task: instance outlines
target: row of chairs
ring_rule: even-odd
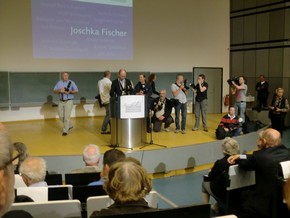
[[[62,185],[63,183],[68,184],[75,186],[87,185],[92,182],[96,181],[100,179],[100,172],[95,172],[97,173],[70,173],[64,174],[65,180],[66,181],[63,181],[62,174],[47,174],[45,180],[46,181],[48,185]]]
[[[82,217],[81,208],[81,203],[77,200],[68,200],[66,201],[54,201],[42,203],[29,203],[13,204],[11,210],[24,210],[28,212],[35,218],[48,218],[55,217],[53,218],[76,217]],[[210,204],[202,204],[200,205],[192,205],[183,207],[179,207],[149,212],[145,212],[134,214],[113,215],[109,217],[129,218],[132,217],[144,218],[177,217],[190,218],[194,217],[203,218],[210,218]],[[107,204],[112,202],[107,196],[100,196],[96,197],[92,197],[88,198],[87,203],[87,216],[82,218],[89,218],[92,213],[96,210],[100,210],[107,207]],[[221,216],[218,218],[238,218],[234,215],[228,215],[226,216]],[[152,197],[157,199],[157,194],[153,192]],[[157,204],[151,206],[149,201],[149,206],[157,208]]]
[[[22,195],[30,197],[33,201],[38,202],[42,202],[56,200],[71,200],[73,199],[78,200],[82,203],[86,202],[87,198],[93,196],[99,196],[106,195],[106,193],[102,186],[82,186],[62,185],[56,186],[58,185],[54,186],[42,187],[20,187],[15,189],[16,191],[16,196],[18,196]]]

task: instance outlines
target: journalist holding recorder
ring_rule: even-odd
[[[69,79],[69,73],[64,71],[61,75],[62,79],[58,81],[54,88],[54,93],[58,94],[60,100],[58,105],[58,109],[59,117],[61,121],[63,124],[63,131],[62,135],[65,136],[67,135],[69,130],[73,128],[73,127],[70,121],[71,112],[73,107],[73,102],[74,94],[78,93],[78,89],[74,81],[70,80]]]

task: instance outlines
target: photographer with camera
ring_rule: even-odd
[[[70,121],[71,112],[73,107],[73,102],[74,94],[78,93],[78,89],[74,81],[70,80],[69,79],[69,73],[64,71],[61,75],[62,79],[58,81],[54,88],[54,93],[59,94],[60,101],[58,107],[59,117],[63,124],[64,124],[63,131],[62,135],[65,136],[67,135],[69,130],[73,128],[73,127]]]
[[[234,105],[236,113],[236,115],[237,117],[239,112],[240,119],[241,117],[243,124],[245,121],[246,102],[246,95],[248,88],[246,84],[245,83],[245,78],[242,76],[240,76],[237,82],[237,79],[232,79],[228,80],[228,82],[231,86],[231,90],[232,94],[235,94],[235,100],[236,100]]]
[[[154,99],[154,101],[151,108],[154,112],[153,117],[152,115],[151,121],[153,124],[153,131],[155,132],[159,132],[161,129],[162,123],[164,123],[164,130],[167,132],[171,131],[169,129],[170,124],[174,122],[172,117],[171,114],[173,106],[173,101],[172,101],[167,98],[166,97],[166,90],[160,90],[160,95],[158,98]]]
[[[149,98],[147,98],[147,102],[148,112],[151,107],[152,98],[151,100],[152,91],[151,87],[149,83],[147,83],[145,75],[141,74],[139,76],[139,81],[136,85],[134,91],[136,95],[145,95]],[[152,131],[150,125],[150,119],[148,115],[146,122],[147,122],[147,132],[150,133]]]
[[[176,78],[176,82],[171,85],[171,90],[174,97],[174,99],[178,100],[178,103],[174,106],[175,108],[175,122],[176,128],[175,133],[179,133],[180,131],[180,111],[182,116],[181,127],[181,133],[184,134],[186,133],[186,129],[185,131],[186,126],[186,122],[187,106],[187,98],[186,96],[188,91],[185,87],[183,81],[184,83],[184,78],[182,74],[177,74]]]
[[[275,129],[280,132],[281,136],[283,136],[283,134],[285,119],[286,115],[289,110],[289,103],[287,99],[283,96],[284,94],[284,89],[282,88],[277,88],[274,96],[269,107],[270,111],[269,112],[269,117],[271,120],[271,125],[273,129]]]
[[[207,94],[208,87],[208,83],[205,82],[205,75],[203,74],[199,74],[197,80],[197,84],[192,86],[192,90],[195,94],[196,92],[194,109],[195,111],[195,124],[193,129],[191,130],[193,131],[197,131],[199,127],[200,117],[200,113],[202,116],[203,131],[208,132],[207,124],[206,119],[206,115],[208,103]]]
[[[147,97],[151,97],[152,93],[152,89],[149,83],[147,83],[145,75],[141,74],[139,76],[139,81],[135,86],[135,90],[134,90],[136,95],[146,95]]]

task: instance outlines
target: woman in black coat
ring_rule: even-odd
[[[281,137],[283,133],[285,120],[286,114],[289,110],[289,103],[287,99],[283,96],[284,94],[284,89],[282,88],[277,88],[274,96],[269,107],[270,111],[269,112],[269,117],[271,120],[271,124],[273,129],[275,129],[280,132],[281,135]]]
[[[224,140],[223,139],[222,148],[224,156],[222,159],[217,160],[207,176],[205,176],[204,181],[202,184],[202,188],[203,198],[205,204],[209,203],[210,196],[212,196],[218,202],[225,202],[226,198],[226,191],[228,179],[228,171],[231,164],[229,164],[227,160],[231,155],[238,154],[239,152],[239,147],[238,143],[235,139],[228,137],[227,136]],[[218,210],[218,205],[216,204],[211,208],[217,212]]]

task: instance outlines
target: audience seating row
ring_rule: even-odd
[[[46,181],[48,185],[60,185],[67,184],[75,186],[78,186],[87,185],[92,182],[97,181],[100,179],[100,173],[77,173],[75,174],[65,174],[65,181],[63,181],[62,176],[62,174],[47,174],[45,180]],[[15,188],[20,187],[24,187],[26,186],[24,182],[23,181],[21,176],[17,174],[15,174]]]
[[[79,186],[65,185],[61,185],[59,186],[37,187],[20,187],[16,189],[16,195],[25,195],[31,198],[36,202],[42,202],[54,200],[69,200],[73,199],[78,200],[82,203],[85,203],[88,197],[106,195],[106,193],[102,186]]]
[[[45,180],[46,181],[48,185],[62,185],[63,183],[72,185],[74,186],[87,185],[92,182],[97,181],[100,179],[100,172],[96,172],[98,173],[68,173],[64,175],[65,177],[65,182],[63,182],[62,175],[63,174],[47,174]]]
[[[40,203],[31,202],[27,203],[20,203],[12,205],[12,210],[24,210],[28,212],[35,218],[48,218],[55,217],[53,218],[74,217],[81,217],[81,203],[77,200],[68,200],[64,201],[55,201]],[[204,204],[202,205],[193,205],[185,207],[181,207],[156,211],[152,212],[147,212],[135,214],[128,214],[109,216],[112,217],[121,217],[119,218],[126,217],[147,217],[145,218],[152,217],[178,217],[189,218],[193,217],[206,218],[210,217],[210,204]],[[98,205],[99,203],[96,199],[92,199],[94,200],[94,205]],[[88,212],[88,217],[89,217],[92,212],[90,210],[90,214]],[[95,206],[92,211],[96,210]],[[104,199],[101,200],[105,203]]]

